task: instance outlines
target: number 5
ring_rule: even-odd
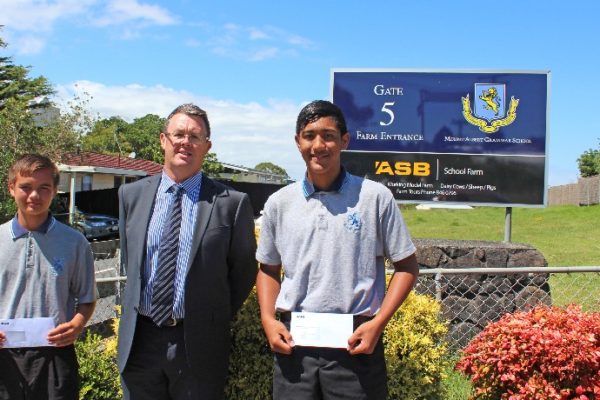
[[[380,125],[383,126],[388,126],[392,124],[395,118],[394,113],[391,109],[386,107],[394,106],[395,102],[385,102],[381,110],[381,111],[386,113],[390,116],[390,120],[386,123],[382,121],[380,121]]]

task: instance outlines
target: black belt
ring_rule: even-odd
[[[168,327],[166,328],[174,327],[182,325],[184,320],[182,319],[176,319],[171,317],[161,326],[160,327]],[[138,319],[147,323],[150,323],[156,327],[159,327],[150,317],[140,314],[138,314]]]
[[[356,327],[368,321],[372,320],[375,317],[373,316],[357,315],[353,315],[354,326]],[[277,312],[280,321],[283,322],[290,322],[291,320],[291,312],[287,311]]]

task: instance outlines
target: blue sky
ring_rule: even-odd
[[[462,1],[350,1],[307,0],[298,2],[276,1],[108,0],[0,0],[0,25],[6,25],[0,34],[10,46],[2,52],[13,56],[16,63],[32,66],[32,74],[47,76],[63,100],[85,91],[91,95],[90,109],[102,116],[119,115],[129,120],[151,113],[163,116],[180,103],[193,101],[208,111],[213,127],[213,150],[222,161],[251,166],[266,160],[284,167],[293,178],[300,178],[305,168],[293,142],[295,118],[302,105],[314,99],[330,97],[330,68],[471,69],[550,70],[549,185],[575,182],[578,175],[576,160],[585,149],[598,148],[600,135],[599,84],[600,1],[520,1],[486,2]]]

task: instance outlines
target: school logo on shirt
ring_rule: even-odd
[[[58,276],[61,275],[64,270],[64,266],[65,262],[63,258],[59,258],[55,257],[52,261],[51,266],[51,272],[54,276]]]
[[[360,230],[361,226],[361,221],[359,213],[355,211],[356,212],[352,212],[347,215],[347,219],[344,225],[345,225],[346,229],[347,229],[352,232],[357,232]]]

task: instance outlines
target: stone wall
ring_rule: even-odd
[[[548,283],[548,274],[511,274],[503,275],[479,273],[478,274],[440,275],[437,280],[435,275],[421,275],[416,287],[416,292],[433,296],[442,302],[442,317],[450,322],[448,337],[453,348],[461,348],[490,322],[497,320],[506,313],[528,309],[538,304],[551,304],[550,291]],[[477,241],[431,240],[414,240],[417,247],[417,260],[421,269],[442,268],[463,269],[484,268],[546,267],[548,263],[539,251],[528,245],[512,243]]]

